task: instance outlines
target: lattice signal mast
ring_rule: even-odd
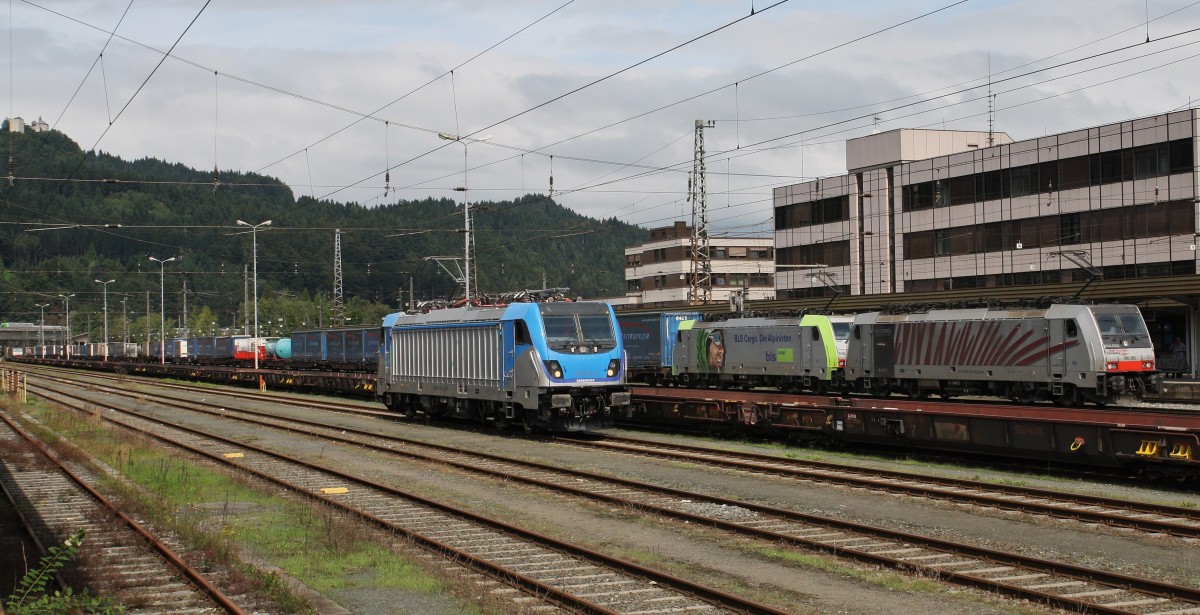
[[[705,304],[711,300],[712,273],[707,215],[706,175],[704,145],[704,129],[715,127],[715,121],[695,120],[695,146],[694,150],[693,175],[689,197],[692,202],[690,259],[691,263],[691,276],[689,296],[691,303]]]
[[[343,294],[343,280],[342,257],[340,229],[335,229],[334,256],[333,273],[334,271],[333,294],[333,322],[336,327],[345,324],[345,310]]]

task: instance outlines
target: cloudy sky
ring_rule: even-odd
[[[130,159],[153,157],[204,169],[255,171],[281,178],[300,194],[371,205],[430,196],[461,196],[464,146],[438,138],[439,132],[491,138],[466,148],[471,201],[548,192],[552,173],[556,200],[586,215],[657,227],[691,215],[686,198],[696,119],[716,122],[705,132],[710,220],[728,233],[769,230],[771,187],[845,172],[844,139],[910,126],[986,130],[989,63],[996,96],[996,128],[1017,140],[1184,108],[1200,96],[1200,29],[1200,2],[1153,0],[954,0],[818,2],[755,0],[441,0],[210,0],[10,0],[7,7],[8,69],[0,75],[10,103],[6,115],[43,119],[81,144]]]

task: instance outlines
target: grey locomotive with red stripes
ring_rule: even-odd
[[[1115,304],[1053,304],[1041,307],[1012,307],[961,309],[938,309],[915,313],[870,312],[856,315],[851,329],[844,376],[851,389],[882,395],[899,392],[917,398],[933,394],[945,397],[968,395],[1002,396],[1019,402],[1047,401],[1071,404],[1090,402],[1099,405],[1114,403],[1122,396],[1137,396],[1161,392],[1162,376],[1156,370],[1153,346],[1143,318],[1136,306]]]

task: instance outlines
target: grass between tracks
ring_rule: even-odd
[[[446,592],[450,580],[431,575],[382,544],[373,531],[335,511],[321,506],[312,507],[239,482],[224,473],[130,435],[109,429],[95,411],[83,421],[75,412],[57,410],[39,403],[21,408],[39,420],[44,427],[31,426],[44,441],[66,440],[112,467],[128,481],[108,478],[103,490],[119,493],[122,500],[156,523],[173,530],[211,561],[233,562],[246,577],[246,583],[235,591],[261,592],[287,613],[312,612],[312,606],[291,592],[277,574],[239,563],[239,553],[249,552],[279,568],[321,594],[335,597],[385,589],[429,595]],[[455,608],[464,613],[491,612],[460,603]],[[82,458],[86,455],[59,447],[60,454]]]

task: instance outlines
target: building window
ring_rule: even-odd
[[[1082,239],[1081,234],[1081,214],[1077,213],[1073,214],[1068,214],[1060,216],[1060,235],[1062,244],[1068,244],[1081,243]]]
[[[949,255],[951,251],[951,240],[950,229],[939,229],[935,231],[935,256],[940,256]]]
[[[910,211],[1071,189],[1192,172],[1194,162],[1193,139],[1186,138],[1171,141],[1056,160],[963,176],[904,185],[901,189],[904,211]]]
[[[1029,195],[1034,193],[1034,184],[1032,176],[1033,172],[1033,167],[1029,166],[1022,166],[1010,169],[1010,184],[1011,196],[1016,197]]]
[[[849,219],[849,195],[824,198],[809,202],[796,203],[775,208],[775,229],[780,230],[847,220]]]

